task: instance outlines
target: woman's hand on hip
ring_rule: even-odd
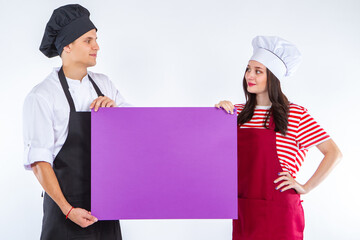
[[[72,221],[78,225],[83,228],[85,228],[89,226],[98,221],[98,219],[90,214],[92,213],[82,208],[73,208],[69,214],[68,218]]]
[[[296,181],[294,179],[290,174],[289,172],[282,172],[278,173],[280,177],[278,178],[274,181],[275,184],[281,182],[275,189],[280,191],[283,192],[290,189],[294,189],[298,194],[303,194],[307,193],[307,191],[304,186],[300,184]]]
[[[235,108],[233,104],[229,101],[223,100],[225,101],[221,101],[217,104],[215,104],[215,107],[220,108],[218,109],[222,108],[228,113],[234,114]]]
[[[94,108],[95,112],[101,107],[116,107],[116,103],[111,99],[105,96],[100,96],[93,101],[90,106],[90,109]]]

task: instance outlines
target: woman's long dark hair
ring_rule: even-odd
[[[267,114],[266,118],[264,122],[264,127],[268,128],[266,125],[268,120],[272,115],[275,126],[275,131],[285,135],[287,131],[288,127],[289,102],[286,96],[282,92],[279,79],[268,69],[266,69],[267,79],[267,86],[270,102],[271,100],[272,105]],[[251,120],[253,116],[256,104],[256,94],[247,91],[247,83],[244,75],[243,82],[243,87],[246,99],[245,107],[238,116],[237,121],[238,125],[241,125]]]

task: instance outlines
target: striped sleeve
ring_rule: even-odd
[[[329,139],[330,139],[330,137],[320,126],[308,112],[307,109],[304,109],[303,113],[299,122],[299,124],[296,139],[300,144],[303,148],[308,149],[321,143]]]

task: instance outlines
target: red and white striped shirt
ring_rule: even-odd
[[[303,107],[295,104],[290,104],[288,122],[288,129],[285,136],[278,132],[276,132],[276,142],[277,152],[282,169],[289,172],[294,177],[304,161],[307,152],[310,147],[315,146],[331,138],[330,137],[309,114],[307,110]],[[252,119],[248,122],[242,125],[241,128],[256,128],[263,129],[267,113],[270,108],[271,107],[257,106],[254,111]],[[245,105],[242,104],[235,105],[238,114],[242,111]],[[267,121],[267,126],[269,125],[269,121]]]

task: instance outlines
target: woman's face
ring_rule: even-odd
[[[245,79],[247,84],[247,90],[249,93],[260,94],[267,93],[267,78],[266,67],[262,64],[256,61],[252,60],[250,60],[247,67],[245,75]]]

